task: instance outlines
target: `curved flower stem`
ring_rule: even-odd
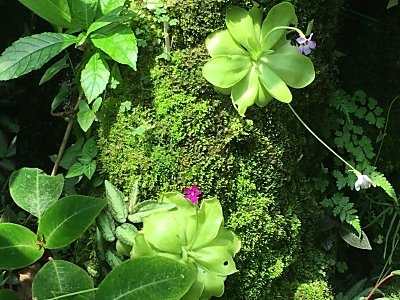
[[[277,26],[275,27],[268,32],[264,38],[265,41],[271,33],[277,30],[284,29],[293,30],[297,32],[301,37],[305,37],[304,33],[299,29],[295,27],[287,26]]]
[[[303,121],[290,104],[288,104],[289,107],[293,113],[300,122],[314,137],[330,151],[344,163],[357,175],[361,175],[362,174],[358,171],[351,165],[338,154],[331,148],[320,138],[309,128],[307,124]]]
[[[394,274],[390,274],[384,278],[376,285],[365,299],[365,300],[369,300],[374,293],[383,282],[390,278],[394,276]]]

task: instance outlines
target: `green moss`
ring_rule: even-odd
[[[305,246],[314,249],[313,242],[314,233],[310,228],[319,217],[321,212],[312,194],[312,189],[299,168],[298,161],[302,156],[305,141],[288,108],[275,100],[265,108],[250,107],[245,118],[241,118],[234,109],[229,98],[214,92],[212,88],[202,77],[201,68],[209,57],[202,43],[207,34],[224,25],[223,16],[228,1],[185,1],[185,5],[178,3],[169,9],[179,22],[174,35],[175,43],[180,49],[173,48],[172,61],[154,61],[156,53],[144,52],[138,57],[145,59],[138,65],[138,73],[127,75],[121,92],[113,95],[104,102],[100,121],[99,140],[101,169],[105,177],[127,193],[136,179],[140,179],[140,199],[156,198],[161,191],[181,190],[186,186],[197,184],[203,192],[202,197],[217,196],[222,204],[227,225],[238,234],[242,241],[242,248],[235,260],[240,271],[227,279],[225,299],[292,299],[298,284],[317,277],[318,268],[313,268],[301,279],[291,277],[291,273],[305,274],[303,258],[308,259],[313,256],[301,256]],[[126,100],[132,101],[132,111],[119,113],[119,105]],[[305,94],[297,93],[297,101],[311,97]],[[235,1],[236,4],[249,5],[251,1]],[[326,87],[326,81],[316,94]],[[149,82],[142,79],[151,78]]]
[[[294,300],[333,300],[334,298],[331,291],[327,285],[327,283],[323,281],[313,281],[315,282],[306,283],[299,285],[294,296]]]

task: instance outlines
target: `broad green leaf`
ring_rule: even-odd
[[[261,84],[264,86],[268,93],[276,99],[284,103],[288,103],[292,101],[292,95],[286,84],[284,83],[282,79],[263,62],[257,62],[257,70]]]
[[[64,81],[61,85],[57,94],[54,98],[51,105],[51,112],[54,112],[59,106],[68,96],[70,92],[69,90],[69,86],[68,82]]]
[[[218,56],[213,58],[204,65],[203,70],[203,74],[204,78],[214,85],[221,88],[229,88],[233,86],[237,83],[244,77],[245,77],[252,67],[250,56],[234,55],[228,56]]]
[[[261,48],[259,38],[256,34],[254,29],[253,19],[248,11],[242,8],[234,6],[227,11],[226,18],[226,24],[229,32],[234,39],[240,44],[245,47],[248,51],[256,54],[260,52]]]
[[[98,0],[68,0],[68,3],[70,10],[72,18],[79,26],[85,29],[88,29],[90,25],[93,21],[96,14],[98,2]]]
[[[106,204],[106,201],[102,199],[78,195],[64,197],[53,204],[45,213],[39,222],[38,233],[39,236],[43,237],[45,245],[45,248],[52,249],[65,247],[80,237],[88,228]]]
[[[119,68],[117,63],[115,63],[112,68],[111,73],[110,82],[110,86],[112,89],[116,89],[118,85],[122,82],[122,77],[120,73]]]
[[[287,29],[281,29],[271,32],[275,27],[282,26],[288,26],[292,24],[297,25],[297,17],[294,8],[292,4],[288,2],[283,2],[276,5],[268,12],[267,16],[263,22],[262,27],[262,50],[268,50],[274,47],[284,36],[288,31]]]
[[[67,1],[63,0],[17,0],[20,2],[36,14],[47,21],[59,27],[67,28],[71,28],[74,24],[71,20],[71,16],[68,5]]]
[[[35,276],[32,285],[32,296],[38,300],[50,299],[56,296],[62,296],[71,293],[93,289],[94,286],[92,278],[87,273],[87,272],[72,263],[61,260],[53,260],[46,263]],[[68,299],[96,299],[93,291],[90,292],[82,293],[74,297],[68,297]]]
[[[97,218],[97,223],[98,229],[99,229],[102,236],[106,241],[111,242],[115,240],[115,234],[114,236],[115,228],[115,224],[113,219],[107,210],[103,210],[99,215]]]
[[[206,47],[211,57],[214,57],[222,55],[238,55],[247,56],[248,54],[246,50],[238,43],[234,40],[228,30],[222,30],[213,33],[209,35],[205,41]]]
[[[273,98],[267,91],[261,83],[259,82],[258,96],[256,100],[255,104],[260,107],[263,107],[269,103]]]
[[[100,285],[96,296],[96,300],[113,300],[117,299],[122,300],[138,299],[155,300],[178,300],[185,294],[196,278],[196,270],[175,260],[169,258],[157,256],[151,257],[140,257],[127,260],[110,272]]]
[[[122,23],[127,21],[131,18],[128,16],[120,16],[119,13],[121,12],[122,8],[118,8],[111,11],[111,12],[106,15],[102,16],[94,21],[90,26],[87,32],[87,36],[88,35],[97,30],[111,24],[112,23]]]
[[[27,228],[17,224],[9,223],[0,223],[0,269],[18,269],[32,264],[38,260],[44,254],[44,249],[39,246],[35,234]]]
[[[81,85],[89,104],[99,96],[106,88],[110,75],[109,68],[105,60],[101,57],[99,53],[94,53],[91,57],[82,71],[81,78]]]
[[[93,123],[96,118],[95,114],[90,108],[86,102],[82,100],[79,100],[79,111],[77,114],[77,119],[80,126],[84,132],[87,132]]]
[[[46,82],[53,78],[58,72],[65,68],[69,67],[68,63],[67,65],[68,54],[65,54],[63,58],[54,63],[53,65],[48,68],[42,77],[39,83],[39,85],[41,85]]]
[[[105,186],[108,205],[110,209],[111,214],[114,218],[114,219],[120,223],[125,223],[128,213],[127,203],[125,202],[125,198],[124,194],[120,191],[113,185],[109,182],[110,181],[105,180]]]
[[[135,237],[138,233],[138,229],[133,225],[129,223],[124,223],[117,227],[115,233],[117,238],[123,243],[130,246],[133,246],[135,242]]]
[[[71,35],[56,33],[50,33],[48,32],[21,38],[15,42],[3,52],[3,53],[0,57],[0,80],[8,80],[19,77],[32,71],[40,68],[53,57],[69,46],[77,42],[77,38]]]
[[[96,169],[97,164],[96,160],[94,160],[89,163],[84,165],[84,173],[89,180],[91,180],[92,176],[93,176]]]
[[[313,64],[311,60],[307,57],[296,53],[297,54],[275,54],[264,57],[264,61],[267,66],[275,73],[289,86],[295,88],[302,88],[308,85],[313,81],[315,77],[315,73]]]
[[[64,182],[63,175],[51,176],[46,175],[42,170],[35,168],[22,168],[12,174],[9,185],[11,195],[15,203],[20,207],[40,219],[45,211],[55,202],[56,202],[62,193]]]
[[[232,101],[237,110],[242,117],[245,113],[248,107],[252,106],[255,102],[258,96],[259,82],[258,75],[254,67],[252,67],[249,73],[240,81],[232,87]]]
[[[138,54],[137,42],[134,34],[132,30],[128,26],[121,24],[110,24],[98,30],[91,35],[91,40],[95,46],[103,51],[107,54],[113,59],[119,63],[128,65],[136,71],[137,52]]]
[[[79,138],[76,142],[66,149],[61,160],[60,164],[64,169],[69,170],[74,162],[76,162],[77,158],[80,154],[81,153],[84,142],[84,138]]]
[[[100,107],[102,102],[102,98],[100,97],[99,97],[93,102],[92,106],[92,110],[95,114],[99,109]]]
[[[100,8],[102,15],[105,15],[109,13],[115,9],[123,6],[125,2],[125,0],[99,0]]]
[[[66,176],[64,177],[66,178],[70,178],[80,176],[84,174],[84,165],[78,161],[79,162],[76,162],[70,167]]]
[[[85,143],[82,150],[82,156],[87,156],[91,158],[89,159],[92,159],[97,155],[98,151],[96,141],[94,137],[90,137]]]
[[[367,250],[372,250],[369,240],[367,236],[363,230],[362,233],[361,237],[360,237],[355,229],[345,224],[342,224],[339,229],[339,233],[343,240],[350,245],[357,248]]]
[[[136,223],[142,222],[142,218],[152,213],[157,212],[170,210],[176,208],[175,204],[156,201],[154,200],[147,200],[149,201],[144,201],[136,205],[133,209],[131,213],[128,217],[128,218],[131,222]]]
[[[19,300],[19,298],[16,293],[12,290],[6,289],[2,289],[4,290],[0,290],[0,299],[9,300]]]

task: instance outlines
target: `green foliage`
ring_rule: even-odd
[[[334,300],[334,298],[326,282],[322,281],[313,281],[315,282],[306,283],[299,285],[294,296],[294,300]]]
[[[128,260],[115,268],[100,285],[95,299],[103,300],[122,299],[126,300],[131,299],[150,299],[155,300],[160,299],[171,300],[180,299],[184,295],[195,279],[196,273],[193,269],[175,260],[169,258],[153,256],[154,257],[142,257]]]
[[[56,296],[61,296],[81,291],[90,290],[87,292],[80,295],[78,299],[86,299],[84,300],[94,299],[94,292],[89,289],[93,289],[93,280],[84,270],[69,262],[61,260],[53,260],[46,263],[35,276],[32,286],[32,296],[37,300],[54,298]]]
[[[287,28],[292,24],[297,24],[297,19],[293,5],[287,2],[283,2],[273,7],[262,23],[262,10],[255,5],[250,11],[238,7],[234,7],[228,10],[226,17],[227,30],[218,31],[210,35],[206,41],[207,50],[212,58],[203,68],[203,76],[219,90],[225,94],[230,94],[234,105],[240,115],[244,116],[246,109],[254,104],[263,107],[273,98],[285,103],[291,102],[293,96],[286,85],[296,88],[302,88],[308,85],[313,81],[315,76],[314,67],[310,59],[298,53],[297,48],[286,39],[287,30],[294,27]],[[302,37],[304,33],[296,29]],[[249,36],[248,32],[253,33]]]
[[[96,169],[97,163],[95,159],[98,151],[95,139],[92,137],[87,140],[80,151],[77,144],[70,147],[70,152],[66,152],[65,156],[70,155],[69,159],[77,160],[72,164],[70,166],[66,166],[66,169],[68,169],[68,174],[67,172],[66,178],[70,178],[80,176],[84,174],[90,181]],[[77,150],[75,153],[75,149]]]

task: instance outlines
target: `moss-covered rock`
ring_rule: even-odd
[[[286,105],[273,101],[264,109],[252,107],[247,111],[247,118],[241,118],[234,109],[228,97],[216,93],[201,75],[201,69],[209,57],[203,44],[205,37],[211,32],[224,26],[224,11],[229,3],[235,3],[248,8],[252,1],[180,1],[169,8],[172,16],[178,19],[178,25],[174,33],[174,43],[171,61],[155,60],[154,48],[143,49],[139,54],[138,73],[125,73],[123,87],[104,101],[100,120],[99,139],[101,168],[105,177],[127,193],[135,181],[139,178],[141,199],[156,198],[160,192],[175,190],[182,191],[183,187],[197,184],[203,192],[202,197],[217,196],[223,207],[227,225],[238,234],[242,241],[242,248],[235,260],[240,272],[228,278],[225,299],[293,299],[297,285],[318,277],[318,270],[307,275],[285,280],[282,274],[305,273],[300,269],[307,264],[297,262],[306,244],[312,249],[314,233],[310,225],[320,217],[321,212],[313,196],[312,189],[299,168],[299,162],[305,142],[296,123]],[[310,1],[297,2],[300,20],[304,23],[310,18],[308,7],[314,12],[326,1]],[[309,100],[318,104],[320,98],[306,92],[297,92],[295,101]],[[326,64],[330,64],[322,56],[318,56],[317,72],[328,78]],[[318,96],[325,93],[329,80],[312,86]],[[338,5],[325,14],[334,22]],[[131,101],[131,110],[120,109],[121,102]],[[288,287],[286,291],[282,291],[277,285]],[[313,256],[302,255],[301,259],[309,259]],[[154,35],[147,31],[147,38]],[[268,7],[273,6],[273,2],[268,2]],[[322,294],[326,287],[321,285]]]

